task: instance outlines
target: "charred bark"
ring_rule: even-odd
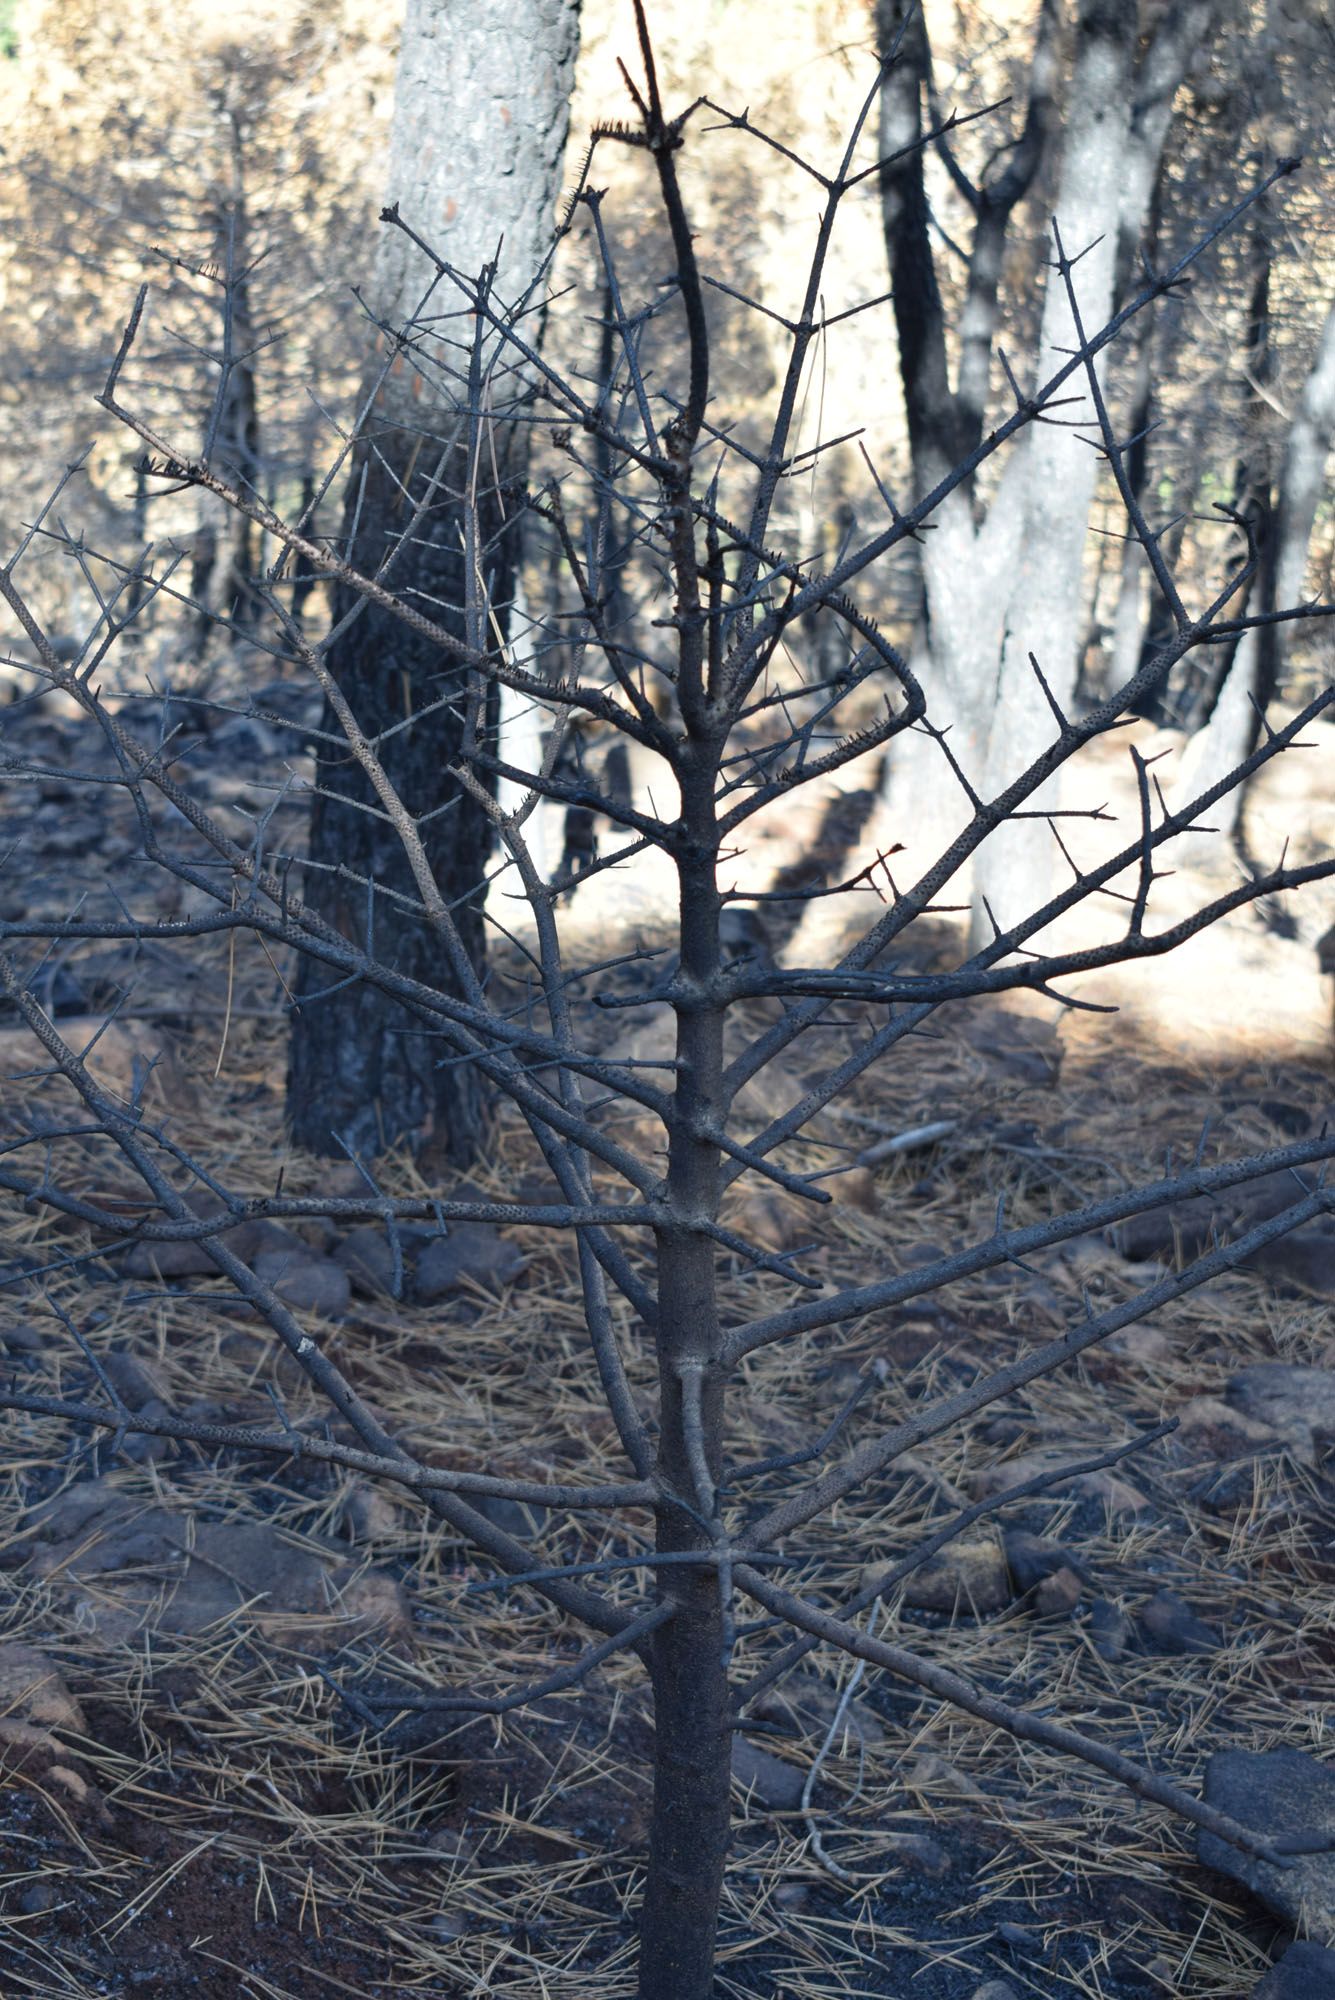
[[[449,1159],[466,1163],[480,1135],[484,1107],[478,1076],[469,1064],[442,1062],[447,1051],[405,1011],[360,982],[327,992],[331,983],[313,961],[301,961],[287,1088],[293,1135],[298,1144],[317,1153],[372,1155],[400,1141],[435,1139]],[[438,647],[395,616],[339,587],[334,593],[334,621],[350,620],[330,652],[330,670],[368,737],[393,728],[380,747],[381,762],[401,801],[419,823],[428,861],[475,969],[485,962],[482,904],[491,831],[483,805],[449,778],[463,746],[467,699],[464,677]],[[383,815],[366,774],[353,755],[328,748],[318,758],[306,901],[344,935],[419,982],[451,986],[396,829]],[[390,429],[363,447],[348,496],[351,562],[362,573],[376,573],[425,478],[413,463],[434,455],[413,432]],[[465,579],[460,506],[445,501],[421,521],[391,572],[404,599],[430,605],[433,617],[465,639]],[[489,527],[492,614],[505,632],[511,593],[513,537],[504,526],[501,496],[494,490],[479,497],[484,529]],[[326,700],[322,729],[337,737],[339,722]]]
[[[463,385],[454,364],[460,325],[485,347],[489,338],[461,286],[489,268],[506,309],[533,283],[552,242],[578,36],[578,0],[494,0],[461,11],[446,0],[409,0],[396,82],[389,193],[408,228],[387,227],[379,244],[370,303],[384,328],[409,334],[390,374],[372,369],[373,411],[349,472],[342,550],[357,571],[374,575],[392,558],[385,580],[400,597],[476,648],[504,642],[517,552],[502,491],[523,474],[526,401],[532,386],[510,360],[499,385],[480,372]],[[331,672],[423,839],[427,860],[474,969],[483,965],[483,895],[488,839],[484,807],[452,776],[465,732],[465,691],[452,658],[391,614],[336,590]],[[480,1080],[382,994],[358,982],[340,984],[307,965],[298,984],[289,1059],[289,1113],[296,1142],[319,1153],[374,1153],[395,1142],[427,1139],[460,1164],[475,1150],[483,1111]],[[304,894],[338,929],[406,972],[457,995],[466,965],[443,966],[396,834],[355,757],[321,753]],[[525,335],[537,340],[541,322],[534,308]],[[446,278],[437,259],[448,260],[461,279]],[[327,707],[325,727],[341,734]]]

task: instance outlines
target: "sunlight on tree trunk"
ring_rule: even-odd
[[[372,302],[390,332],[421,319],[402,350],[370,376],[373,399],[352,464],[345,507],[343,550],[356,570],[375,575],[387,562],[394,590],[476,646],[507,634],[517,550],[506,486],[523,477],[527,442],[520,409],[526,386],[510,362],[497,380],[485,369],[460,401],[453,357],[475,332],[458,296],[404,230],[387,226],[378,247]],[[462,11],[443,0],[409,0],[396,87],[388,193],[406,224],[471,279],[500,254],[496,298],[507,306],[529,285],[551,246],[578,35],[574,0],[490,0]],[[472,1157],[484,1107],[477,1073],[442,1061],[439,1045],[382,995],[357,981],[330,995],[321,972],[302,966],[291,1043],[288,1106],[296,1142],[316,1152],[374,1154],[390,1143],[431,1138],[455,1161]],[[490,835],[483,807],[449,777],[468,726],[468,677],[452,671],[435,643],[346,589],[335,593],[335,622],[347,621],[330,658],[335,677],[369,734],[399,725],[384,743],[383,763],[408,812],[423,824],[426,846],[474,974],[484,960],[482,897]],[[409,906],[414,885],[397,835],[380,814],[365,775],[336,753],[319,761],[306,894],[343,935],[368,942],[412,977],[469,983],[468,967],[447,968]],[[541,325],[535,312],[526,323],[535,342]],[[324,728],[338,729],[327,704]]]
[[[1095,416],[1087,395],[1030,432],[1016,465],[1018,490],[1005,493],[1002,504],[1017,511],[1018,562],[1011,568],[1000,668],[990,713],[987,758],[980,775],[984,797],[997,792],[1026,767],[1052,728],[1052,713],[1030,662],[1035,658],[1059,707],[1068,710],[1074,692],[1084,591],[1084,555],[1100,459],[1088,440]],[[1120,171],[1127,147],[1138,10],[1134,0],[1088,0],[1081,10],[1056,220],[1086,333],[1105,322],[1111,306],[1122,190]],[[1050,829],[1041,819],[1006,826],[978,860],[974,906],[974,940],[981,945],[992,937],[992,918],[1005,930],[1022,913],[1046,901],[1056,880],[1058,853]],[[1080,344],[1063,277],[1052,269],[1046,290],[1036,378],[1043,380]],[[1061,806],[1061,785],[1055,780],[1034,800],[1034,810]]]

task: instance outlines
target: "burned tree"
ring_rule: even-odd
[[[822,202],[803,298],[783,311],[790,347],[766,442],[754,450],[712,406],[704,278],[676,165],[699,107],[668,113],[640,6],[641,81],[628,80],[635,121],[596,130],[593,146],[626,145],[647,156],[676,255],[672,312],[628,309],[598,190],[581,183],[571,214],[589,219],[616,333],[616,370],[562,376],[498,294],[492,266],[477,274],[433,253],[472,333],[466,370],[430,307],[401,337],[441,392],[452,380],[465,462],[488,464],[496,415],[486,387],[507,359],[532,380],[553,473],[515,502],[563,556],[564,595],[534,616],[538,642],[561,648],[558,678],[535,672],[495,628],[486,565],[460,564],[449,612],[328,551],[170,445],[120,387],[132,323],[103,397],[173,480],[198,483],[430,652],[434,671],[460,679],[462,718],[449,776],[496,831],[498,883],[521,890],[532,921],[518,998],[484,985],[424,808],[398,790],[389,758],[403,717],[360,713],[336,674],[346,615],[323,642],[288,627],[291,653],[327,700],[322,759],[354,763],[406,870],[396,918],[416,935],[412,960],[298,892],[310,866],[260,819],[243,842],[201,806],[169,742],[146,747],[47,642],[9,562],[0,590],[42,658],[42,680],[80,706],[103,760],[96,773],[134,799],[147,854],[199,896],[199,909],[172,920],[85,914],[5,923],[4,989],[81,1105],[72,1135],[117,1157],[143,1185],[142,1215],[113,1214],[54,1167],[50,1129],[0,1162],[0,1186],[100,1232],[101,1243],[202,1244],[345,1427],[333,1436],[130,1412],[108,1382],[104,1401],[3,1390],[3,1406],[103,1429],[310,1457],[400,1482],[480,1561],[595,1636],[526,1687],[387,1688],[373,1658],[350,1694],[361,1716],[498,1714],[576,1684],[618,1651],[643,1663],[654,1713],[653,1809],[641,1921],[640,2000],[709,2000],[729,1837],[731,1748],[757,1697],[821,1642],[983,1718],[1013,1738],[1061,1749],[1253,1856],[1294,1854],[1121,1752],[854,1623],[974,1520],[1089,1468],[1070,1463],[959,1512],[853,1596],[837,1596],[805,1531],[866,1497],[903,1456],[1209,1281],[1335,1204],[1321,1171],[1335,1150],[1328,1132],[1259,1156],[1191,1166],[1021,1228],[997,1219],[979,1240],[857,1287],[827,1287],[796,1253],[765,1249],[729,1222],[724,1198],[743,1183],[782,1191],[820,1217],[831,1191],[792,1150],[813,1118],[946,1009],[1007,991],[1060,995],[1073,975],[1159,957],[1236,908],[1335,874],[1335,862],[1278,863],[1173,922],[1157,922],[1155,883],[1176,842],[1241,778],[1283,756],[1335,696],[1314,699],[1209,793],[1171,811],[1133,749],[1141,818],[1132,836],[978,949],[960,942],[944,970],[916,965],[904,938],[1001,827],[1035,813],[1061,836],[1041,789],[1181,659],[1234,636],[1246,562],[1196,606],[1168,568],[1129,483],[1097,363],[1124,326],[1154,307],[1283,174],[1246,192],[1108,322],[1085,326],[1071,276],[1081,246],[1054,234],[1054,263],[1076,327],[1076,349],[912,506],[880,487],[885,523],[824,571],[773,546],[776,497],[806,458],[793,444],[800,383],[822,323],[822,281],[842,203],[878,166],[856,164],[881,75],[836,166],[800,165]],[[550,1196],[497,1205],[468,1194],[391,1197],[366,1169],[363,1193],[302,1196],[237,1186],[143,1107],[109,1093],[33,997],[25,951],[99,937],[184,943],[239,934],[301,957],[311,981],[368,991],[420,1028],[435,1060],[513,1105],[551,1176]],[[519,1221],[574,1237],[587,1352],[626,1466],[614,1484],[454,1470],[394,1435],[299,1314],[224,1238],[240,1219],[316,1217],[436,1227]],[[877,568],[1050,408],[1078,398],[1175,619],[1171,638],[1134,677],[1087,713],[1072,713],[1034,667],[1051,726],[1041,753],[991,797],[973,790],[915,672],[872,615]],[[748,1359],[1169,1203],[1247,1185],[1282,1168],[1295,1180],[1285,1207],[1108,1305],[1090,1299],[1061,1332],[926,1400],[890,1430],[864,1416],[868,1374],[824,1431],[797,1453],[735,1463],[728,1408]],[[933,749],[967,801],[968,824],[910,886],[896,884],[887,852],[869,856],[856,881],[880,894],[879,912],[836,963],[782,966],[728,944],[729,904],[755,900],[737,870],[751,827],[810,783],[915,732]],[[620,830],[580,879],[656,857],[674,886],[670,950],[634,954],[648,975],[627,992],[567,956],[562,919],[569,881],[544,879],[526,831],[544,803],[595,810]],[[842,1006],[856,1025],[803,1094],[743,1135],[740,1094]],[[505,1498],[623,1527],[617,1550],[579,1558],[496,1525],[480,1502]],[[601,788],[560,761],[573,719],[652,768],[652,786]],[[490,696],[500,686],[540,706],[551,725],[541,762],[516,766],[497,743]],[[609,479],[635,538],[613,628],[598,520]],[[837,672],[808,672],[784,642],[817,618],[835,628]],[[1096,945],[1063,943],[1060,921],[1109,890],[1111,918]],[[636,1055],[605,1027],[667,1013],[670,1046]],[[486,516],[481,486],[449,496],[477,548]],[[757,1314],[737,1272],[767,1274],[783,1302]],[[1159,1426],[1111,1445],[1100,1465],[1154,1444]],[[739,1039],[734,1022],[757,1002],[767,1023]],[[685,354],[680,395],[654,362]],[[124,623],[111,596],[101,646],[110,648]],[[710,111],[768,146],[743,113]],[[501,779],[521,790],[513,811],[495,802]]]
[[[1074,341],[1073,310],[1092,328],[1125,301],[1179,84],[1219,9],[1214,0],[1162,9],[1150,33],[1137,0],[1084,0],[1075,12],[1073,50],[1065,53],[1061,9],[1047,0],[1037,10],[1024,111],[1017,135],[975,180],[956,157],[955,122],[938,114],[924,12],[900,0],[881,0],[876,14],[879,47],[892,61],[881,110],[882,204],[915,485],[919,494],[941,490],[948,469],[976,452],[1002,371],[1014,392],[1048,378]],[[973,469],[944,493],[920,557],[925,606],[916,644],[937,678],[939,724],[954,729],[954,750],[968,780],[993,793],[1031,762],[1046,734],[1051,713],[1029,667],[1033,655],[1063,706],[1076,689],[1084,557],[1098,464],[1064,410],[1033,428],[1007,461],[985,503]],[[1032,363],[997,352],[1004,270],[1021,206],[1055,156],[1059,163],[1054,211],[1070,245],[1082,249],[1074,286],[1058,260],[1048,272]],[[1050,843],[1033,823],[1009,827],[974,863],[975,938],[990,936],[987,904],[1004,923],[1047,894],[1053,880]],[[963,298],[953,329],[943,303],[924,177],[924,154],[938,150],[969,230]],[[930,815],[922,836],[927,847],[957,831],[966,807],[926,745],[909,739],[891,764],[891,783]]]
[[[519,521],[509,489],[524,476],[530,371],[517,352],[493,351],[487,370],[468,383],[468,355],[480,359],[476,314],[510,310],[543,258],[559,188],[579,18],[572,0],[457,11],[432,0],[410,0],[399,62],[389,180],[396,211],[408,227],[385,230],[370,304],[389,338],[389,353],[367,384],[367,409],[349,471],[339,555],[355,573],[381,577],[397,603],[422,611],[421,628],[336,580],[331,674],[318,793],[312,817],[307,899],[325,920],[412,979],[439,980],[442,960],[412,913],[413,871],[364,771],[339,743],[339,703],[382,743],[383,773],[415,820],[466,960],[444,976],[465,986],[484,962],[482,900],[490,840],[486,805],[445,775],[467,741],[468,674],[443,662],[432,627],[442,621],[475,653],[508,636]],[[389,1143],[433,1134],[450,1159],[467,1161],[480,1134],[482,1078],[468,1068],[439,1067],[433,1047],[388,995],[358,979],[342,986],[304,959],[297,980],[289,1075],[291,1122],[298,1143],[320,1153],[374,1155]],[[447,295],[435,248],[472,271],[493,258],[487,296],[471,311]],[[452,321],[450,343],[434,340],[429,359],[405,324],[431,325],[442,312]],[[491,421],[468,432],[458,421],[458,406],[484,398]],[[524,326],[525,341],[541,338],[536,315]]]

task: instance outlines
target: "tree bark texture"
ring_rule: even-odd
[[[1306,576],[1309,548],[1318,506],[1327,486],[1326,467],[1335,433],[1335,304],[1332,300],[1284,449],[1278,498],[1276,544],[1276,602],[1281,606],[1300,605],[1307,597]],[[1289,628],[1279,627],[1276,636],[1282,653],[1291,634]]]
[[[1053,734],[1053,715],[1030,664],[1036,658],[1059,705],[1068,708],[1074,692],[1083,598],[1084,556],[1100,460],[1085,438],[1062,424],[1047,423],[1028,430],[1014,462],[1019,466],[1019,562],[1012,567],[1006,627],[993,702],[982,791],[992,797],[1030,763]],[[1081,259],[1071,275],[1085,332],[1092,335],[1112,311],[1123,161],[1127,153],[1138,22],[1136,0],[1086,0],[1080,11],[1056,218],[1066,256]],[[1055,843],[1042,820],[1013,822],[999,828],[977,859],[978,896],[1004,928],[1048,899],[1054,877]],[[1046,289],[1036,375],[1040,383],[1059,367],[1079,341],[1061,272],[1051,269]],[[1077,413],[1091,426],[1095,416],[1087,394]],[[1060,803],[1055,785],[1048,800],[1036,795],[1030,807]],[[984,917],[980,936],[990,942],[990,920]]]
[[[966,189],[975,219],[955,387],[951,386],[947,326],[932,249],[922,150],[924,92],[930,96],[931,55],[922,14],[909,0],[877,0],[878,50],[898,52],[883,89],[880,111],[881,201],[916,494],[931,491],[980,438],[985,413],[1006,234],[1011,214],[1033,182],[1054,129],[1058,12],[1051,0],[1040,6],[1032,65],[1029,107],[1018,147],[999,180]],[[980,522],[967,484],[939,507],[920,553],[924,607],[915,629],[914,670],[928,691],[930,721],[950,734],[952,752],[969,773],[979,773],[986,748],[987,695],[978,683],[980,661],[995,660],[1000,650],[1001,581],[1014,557],[1007,512],[995,508]],[[890,765],[891,806],[910,867],[935,859],[969,817],[969,809],[934,741],[914,731],[900,738]]]
[[[1305,584],[1311,534],[1326,481],[1326,466],[1335,433],[1335,307],[1332,303],[1283,448],[1276,492],[1264,513],[1259,572],[1244,607],[1254,611],[1301,604],[1308,594]],[[1175,797],[1182,802],[1214,783],[1250,754],[1260,730],[1258,709],[1263,710],[1282,674],[1290,628],[1280,625],[1245,631],[1237,643],[1205,727],[1192,737],[1183,756]],[[1223,831],[1236,832],[1245,807],[1245,793],[1236,789],[1210,810],[1209,822]],[[1252,369],[1256,371],[1255,323],[1252,330]]]
[[[214,260],[221,274],[219,339],[220,379],[205,425],[202,453],[231,485],[248,494],[260,493],[263,469],[258,389],[254,356],[258,335],[252,305],[253,244],[247,191],[245,134],[234,112],[229,129],[230,181],[217,189],[206,213],[214,233]],[[195,655],[202,660],[219,617],[243,635],[257,626],[261,607],[253,589],[256,573],[256,532],[252,522],[211,495],[204,495],[197,540],[191,592],[201,608],[195,624]]]
[[[682,1565],[659,1570],[659,1590],[675,1602],[674,1616],[654,1634],[650,1668],[654,1695],[655,1755],[649,1862],[641,1920],[639,2000],[711,2000],[716,1932],[730,1824],[731,1740],[727,1645],[717,1568]],[[716,1216],[720,1198],[720,1153],[717,1144],[698,1135],[702,1125],[723,1123],[723,1008],[716,999],[677,1005],[677,1081],[666,1194],[674,1221],[659,1232],[657,1355],[660,1385],[659,1482],[663,1492],[687,1498],[690,1511],[669,1501],[658,1509],[656,1545],[660,1553],[709,1548],[723,1532],[715,1498],[721,1474],[725,1385],[714,1244],[697,1225]],[[682,980],[699,994],[717,988],[721,958],[714,793],[721,743],[697,739],[698,759],[681,780],[684,839],[678,859]]]
[[[1217,0],[1200,0],[1166,13],[1137,68],[1137,0],[1084,0],[1077,16],[1074,57],[1064,94],[1058,83],[1057,9],[1044,4],[1037,12],[1028,112],[1015,160],[999,183],[976,189],[951,170],[975,217],[956,389],[949,394],[945,329],[927,230],[920,155],[901,162],[883,176],[882,199],[917,497],[931,490],[985,421],[988,376],[1007,226],[1060,122],[1064,132],[1057,214],[1068,256],[1104,239],[1076,268],[1077,292],[1087,333],[1098,331],[1112,306],[1119,244],[1124,272],[1143,228],[1176,88]],[[1096,453],[1055,424],[1029,431],[1010,457],[985,516],[960,488],[937,511],[921,552],[928,634],[919,661],[932,724],[949,731],[950,749],[976,790],[992,794],[1042,752],[1053,720],[1028,663],[1032,648],[1060,700],[1069,699],[1075,683],[1083,597],[1085,540],[1097,469]],[[973,809],[936,745],[917,731],[900,738],[890,765],[890,802],[909,868],[932,861],[970,818]],[[1041,823],[1005,828],[978,857],[972,887],[979,916],[984,895],[999,914],[1034,905],[1050,877],[1051,836]],[[882,154],[912,143],[922,128],[918,84],[930,75],[930,58],[911,23],[882,101]],[[1074,336],[1063,282],[1050,275],[1032,380],[1039,384],[1064,361]],[[907,0],[879,0],[879,46],[887,53],[908,15]]]
[[[505,633],[516,555],[504,490],[525,472],[523,425],[494,420],[521,404],[528,387],[514,376],[482,384],[483,430],[467,406],[479,393],[445,371],[451,351],[435,344],[435,332],[466,342],[474,329],[463,294],[392,224],[380,238],[369,302],[378,319],[392,327],[423,322],[383,383],[381,356],[367,378],[380,386],[354,455],[345,503],[344,551],[358,570],[374,573],[392,556],[387,582],[461,637],[488,644]],[[395,92],[387,198],[438,255],[471,279],[499,257],[495,297],[508,305],[524,290],[551,245],[578,42],[578,0],[408,0]],[[295,1141],[316,1152],[372,1154],[397,1141],[431,1138],[454,1160],[465,1163],[477,1142],[482,1108],[479,1081],[468,1066],[439,1064],[443,1051],[401,1009],[359,982],[326,995],[327,979],[303,960],[290,1048],[289,1107]],[[330,670],[368,736],[407,721],[380,749],[386,773],[410,813],[421,818],[427,855],[474,966],[482,964],[484,876],[489,843],[486,814],[448,775],[463,740],[463,687],[450,659],[395,617],[336,592]],[[318,912],[403,972],[451,992],[459,989],[413,902],[414,888],[397,834],[384,818],[367,811],[372,791],[351,755],[320,755],[305,895]],[[466,631],[466,562],[471,559],[487,605],[481,634]],[[430,492],[431,508],[404,536],[415,506]],[[338,724],[327,704],[322,727],[337,734]]]

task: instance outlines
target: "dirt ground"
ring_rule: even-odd
[[[447,1729],[410,1713],[379,1727],[366,1699],[387,1687],[503,1687],[577,1651],[580,1638],[526,1591],[482,1592],[477,1564],[409,1498],[308,1460],[100,1443],[45,1417],[7,1416],[0,1479],[0,1990],[26,1995],[381,1996],[618,2000],[632,1990],[633,1914],[645,1838],[647,1717],[637,1673],[615,1659],[581,1689],[504,1718]],[[1005,1555],[999,1596],[888,1607],[878,1629],[1023,1704],[1050,1710],[1193,1786],[1214,1750],[1288,1745],[1322,1755],[1335,1650],[1332,1480],[1321,1439],[1240,1418],[1235,1378],[1257,1364],[1335,1369],[1331,1301],[1293,1264],[1231,1275],[988,1412],[798,1539],[798,1571],[835,1594],[1020,1461],[1095,1453],[1170,1415],[1178,1434],[1107,1475],[1014,1508],[1004,1525],[1060,1547],[1071,1586],[1038,1599]],[[802,1778],[826,1744],[808,1812],[770,1769],[739,1788],[718,1991],[730,1998],[967,2000],[989,1978],[1044,2000],[1245,2000],[1286,1934],[1279,1919],[1197,1860],[1190,1831],[1101,1778],[869,1673],[829,1735],[850,1664],[819,1649],[757,1743]],[[1122,1011],[1061,1017],[1049,1001],[943,1015],[939,1034],[872,1077],[800,1157],[832,1166],[881,1136],[931,1121],[951,1125],[936,1145],[887,1159],[840,1201],[808,1268],[835,1282],[860,1281],[990,1233],[1001,1192],[1015,1222],[1067,1209],[1192,1151],[1209,1117],[1208,1158],[1252,1152],[1316,1129],[1335,1104],[1329,993],[1312,946],[1335,912],[1323,891],[1284,913],[1254,909],[1139,977],[1100,973],[1076,990]],[[429,1306],[362,1294],[311,1325],[372,1405],[440,1464],[597,1481],[622,1472],[583,1337],[570,1251],[548,1233],[515,1230],[516,1276],[472,1279]],[[275,1393],[296,1430],[324,1414],[217,1279],[136,1274],[77,1229],[12,1202],[0,1218],[0,1339],[23,1389],[95,1394],[94,1362],[137,1358],[162,1401],[271,1425]],[[740,1461],[799,1446],[831,1420],[859,1367],[889,1364],[856,1418],[855,1438],[1141,1282],[1149,1260],[1091,1236],[900,1310],[751,1357],[733,1395],[731,1448]],[[330,1185],[328,1164],[281,1153],[283,1034],[263,968],[193,951],[189,977],[163,974],[154,1025],[172,1048],[159,1088],[228,1186],[262,1192],[283,1157],[288,1193]],[[814,858],[829,879],[878,826],[878,801],[853,793],[817,800],[755,864],[762,880]],[[1324,726],[1302,778],[1260,791],[1254,838],[1330,847],[1334,730]],[[90,838],[83,801],[55,793],[36,829],[28,903],[56,893]],[[609,879],[574,897],[573,936],[653,938],[658,891]],[[605,1525],[585,1516],[511,1521],[563,1563],[637,1543],[644,1515]],[[511,1199],[535,1171],[525,1134],[503,1117],[475,1185]],[[775,948],[790,965],[823,948],[844,914],[823,903]],[[789,1296],[781,1279],[736,1268],[724,1282],[747,1316]],[[291,1556],[281,1576],[227,1567],[247,1528]],[[1233,865],[1214,858],[1164,888],[1167,899],[1199,895]],[[432,1167],[401,1157],[386,1169],[389,1192],[420,1190]],[[112,1521],[122,1539],[111,1569],[87,1553]],[[741,1637],[739,1677],[765,1659],[765,1633]],[[130,1201],[90,1154],[87,1186]],[[926,958],[952,943],[938,926],[917,947]],[[632,1377],[647,1384],[651,1356],[633,1344]],[[1106,745],[1097,778],[1125,784]]]

